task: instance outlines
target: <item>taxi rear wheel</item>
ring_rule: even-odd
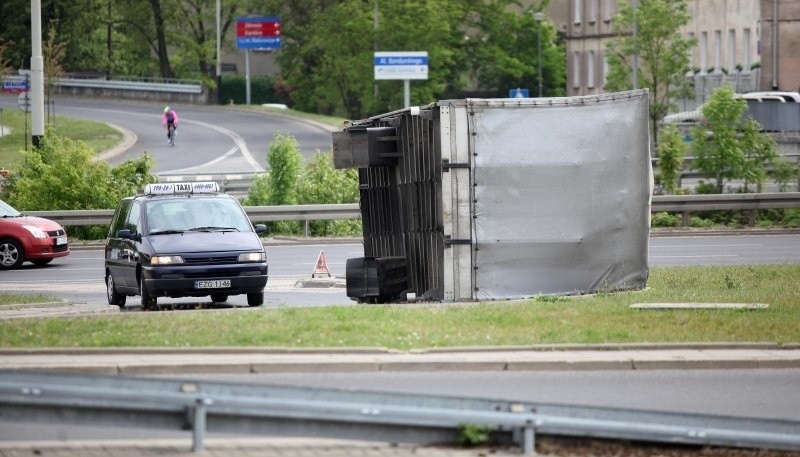
[[[248,293],[247,296],[247,300],[248,306],[254,307],[255,306],[259,306],[263,304],[264,296],[264,292],[259,292],[261,293]]]
[[[159,310],[156,297],[152,297],[146,287],[143,279],[139,281],[140,289],[141,305],[144,310]]]
[[[112,275],[108,274],[106,276],[107,293],[107,297],[109,305],[115,305],[124,308],[126,301],[126,296],[117,292],[115,284]]]

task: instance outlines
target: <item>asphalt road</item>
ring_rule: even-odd
[[[266,154],[270,143],[276,134],[290,135],[296,139],[301,152],[306,157],[311,157],[317,150],[327,151],[331,149],[331,128],[320,124],[279,115],[251,112],[233,107],[179,104],[170,105],[179,113],[179,126],[175,148],[167,144],[165,131],[161,124],[161,115],[164,105],[160,102],[143,102],[67,97],[56,97],[53,106],[56,114],[66,116],[106,122],[129,131],[134,135],[135,141],[127,151],[108,159],[109,164],[116,165],[147,152],[155,158],[154,174],[250,173],[263,170],[267,165]],[[18,110],[16,96],[0,95],[0,109]]]

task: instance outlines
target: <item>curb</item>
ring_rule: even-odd
[[[726,343],[701,344],[633,345],[548,345],[525,347],[511,347],[424,349],[405,352],[383,348],[323,348],[319,349],[267,348],[224,348],[216,347],[177,349],[169,348],[120,348],[76,349],[36,348],[0,349],[0,370],[19,371],[53,371],[127,376],[147,375],[222,373],[231,374],[286,373],[484,371],[572,371],[710,369],[800,369],[800,344],[782,345],[771,343],[746,344]]]

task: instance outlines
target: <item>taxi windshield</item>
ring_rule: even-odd
[[[157,234],[180,233],[188,231],[252,231],[252,226],[248,218],[235,201],[227,198],[181,198],[177,199],[155,200],[147,203],[146,218],[147,234]]]

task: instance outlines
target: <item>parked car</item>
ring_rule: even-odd
[[[62,226],[56,222],[45,218],[24,215],[5,202],[0,199],[0,270],[7,270],[20,267],[23,262],[28,261],[37,266],[42,266],[48,264],[55,258],[67,256],[70,252],[67,235]]]
[[[159,309],[158,298],[198,297],[209,296],[213,302],[224,302],[232,295],[246,294],[248,306],[262,306],[268,277],[267,256],[258,234],[267,231],[264,224],[253,225],[236,198],[220,192],[217,184],[213,182],[147,184],[142,194],[122,199],[115,212],[105,246],[105,278],[108,304],[124,307],[128,296],[139,296],[144,309]]]

